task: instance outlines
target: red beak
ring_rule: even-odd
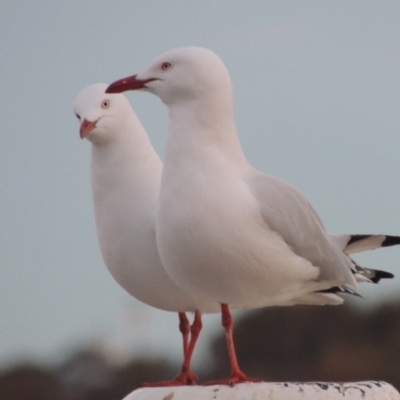
[[[95,127],[98,120],[92,122],[85,119],[84,119],[81,125],[80,130],[80,138],[82,139],[86,138]]]
[[[124,92],[130,90],[137,90],[145,88],[147,83],[158,79],[156,78],[151,78],[142,80],[138,79],[137,80],[137,75],[132,75],[134,76],[127,77],[116,81],[109,85],[107,89],[106,88],[106,93],[119,93]]]

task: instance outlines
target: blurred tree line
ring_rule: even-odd
[[[400,390],[400,304],[384,304],[370,312],[349,306],[331,307],[309,307],[305,306],[268,308],[248,313],[236,321],[235,332],[237,351],[241,367],[248,375],[268,381],[332,381],[385,380]],[[150,361],[134,360],[122,367],[112,366],[98,353],[88,350],[79,350],[59,367],[49,369],[34,365],[22,365],[3,371],[0,376],[0,400],[120,400],[142,383],[171,379],[180,367],[162,359]],[[202,381],[228,376],[230,372],[224,337],[221,329],[221,335],[212,342],[212,369],[196,371]]]

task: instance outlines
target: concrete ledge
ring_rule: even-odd
[[[291,382],[269,383],[265,382],[257,383],[247,383],[239,384],[233,387],[219,385],[211,386],[193,386],[171,387],[149,388],[137,389],[122,400],[307,400],[311,399],[320,400],[358,399],[367,400],[400,400],[400,394],[395,388],[386,382],[374,381],[361,382],[345,383],[323,382],[295,383]]]

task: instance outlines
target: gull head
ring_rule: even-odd
[[[136,75],[121,79],[111,84],[106,91],[108,93],[120,93],[129,90],[144,90],[152,93],[158,96],[167,106],[194,101],[204,98],[218,97],[226,92],[231,96],[231,83],[229,74],[222,60],[214,53],[210,50],[199,47],[184,47],[171,50],[159,56],[149,64],[147,68]]]
[[[73,110],[80,124],[80,135],[81,139],[87,138],[90,142],[99,144],[110,142],[120,135],[123,130],[122,127],[125,126],[128,118],[133,112],[129,102],[125,96],[121,94],[107,94],[105,91],[108,85],[104,83],[97,83],[84,88],[76,97],[73,104]]]

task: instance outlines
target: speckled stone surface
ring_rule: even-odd
[[[330,382],[315,382],[303,383],[289,382],[269,383],[265,382],[255,383],[247,383],[239,384],[233,387],[219,385],[211,386],[191,386],[173,387],[145,388],[136,390],[122,400],[301,400],[305,399],[326,400],[346,399],[379,400],[400,400],[400,394],[394,387],[387,383],[378,381],[366,381],[364,382],[338,383]]]

